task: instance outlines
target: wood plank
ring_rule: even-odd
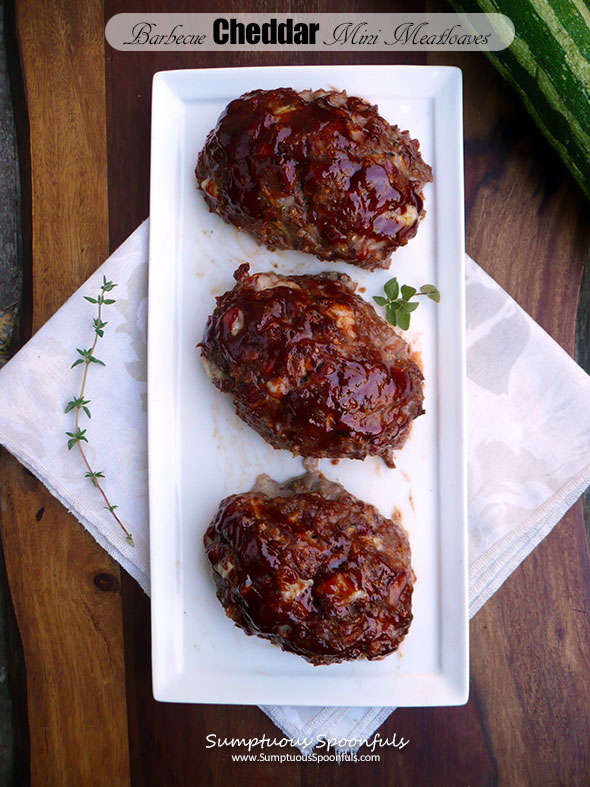
[[[20,44],[29,114],[33,223],[32,227],[34,330],[40,327],[105,258],[108,252],[108,204],[106,196],[106,137],[104,111],[104,29],[102,23],[102,4],[98,1],[78,3],[73,0],[63,0],[59,4],[17,1],[17,32]]]
[[[0,4],[0,236],[2,240],[0,247],[0,324],[10,319],[8,331],[0,331],[0,367],[8,360],[18,340],[18,321],[19,306],[22,294],[22,261],[20,251],[21,228],[19,211],[20,197],[19,167],[16,132],[8,66],[7,41],[3,9]],[[15,663],[11,658],[14,643],[10,640],[9,633],[14,614],[11,606],[3,557],[0,553],[0,742],[0,784],[12,784],[15,780],[15,773],[27,766],[25,762],[16,762],[17,752],[15,742],[17,735],[13,688],[25,685],[24,677],[17,668],[14,674],[8,671]]]
[[[1,523],[7,573],[25,654],[30,735],[32,784],[125,784],[129,779],[119,568],[42,485],[4,451],[0,466],[2,490]],[[39,327],[105,258],[108,250],[108,228],[104,94],[103,8],[101,2],[83,3],[69,0],[53,3],[31,0],[16,4],[16,20],[29,110],[32,211],[33,328]],[[106,584],[95,578],[101,574],[110,576],[114,592],[102,591]]]
[[[122,650],[121,605],[117,565],[32,475],[3,450],[0,456],[0,477],[2,481],[2,537],[10,588],[24,649],[26,668],[30,750],[31,783],[43,785],[65,784],[96,785],[125,784],[128,778],[128,755]],[[110,577],[114,592],[103,591],[105,576]]]

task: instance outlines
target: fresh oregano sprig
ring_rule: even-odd
[[[79,396],[74,396],[64,409],[66,413],[75,410],[75,430],[67,433],[69,450],[77,446],[87,469],[85,476],[90,479],[103,497],[105,504],[104,508],[110,512],[125,534],[127,543],[134,547],[134,540],[115,512],[116,506],[111,503],[100,483],[99,479],[105,479],[104,472],[93,470],[83,449],[82,443],[89,443],[86,434],[87,430],[80,427],[80,413],[82,412],[90,419],[92,414],[89,408],[90,400],[84,398],[89,366],[94,363],[105,367],[104,362],[94,355],[98,340],[104,336],[104,328],[109,323],[102,321],[102,312],[103,306],[115,303],[114,299],[105,297],[105,293],[111,292],[117,285],[103,276],[101,291],[97,297],[83,296],[87,301],[98,306],[98,312],[97,317],[93,319],[94,341],[90,349],[76,349],[79,356],[73,364],[72,368],[84,363],[84,372]]]
[[[410,325],[411,313],[418,308],[419,303],[411,299],[415,297],[425,296],[438,303],[440,299],[440,294],[437,288],[431,284],[425,284],[421,286],[419,292],[416,288],[406,285],[400,286],[396,277],[388,280],[384,286],[385,297],[381,296],[373,296],[373,300],[379,305],[385,307],[385,315],[388,322],[392,325],[407,331]]]

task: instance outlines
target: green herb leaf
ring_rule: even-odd
[[[426,284],[421,287],[420,290],[421,293],[427,295],[427,297],[436,302],[440,302],[440,292],[435,286],[430,284]]]
[[[399,285],[397,280],[398,279],[394,277],[387,282],[384,286],[384,290],[386,294],[390,300],[394,300],[398,297],[399,293]]]
[[[399,286],[397,279],[395,277],[387,281],[384,287],[385,297],[379,295],[373,296],[373,300],[380,306],[385,307],[385,317],[390,324],[405,330],[409,329],[411,313],[418,308],[419,303],[410,299],[423,295],[436,302],[440,302],[440,293],[434,285],[428,284],[422,285],[419,292],[413,286],[405,285]]]
[[[401,290],[403,301],[407,301],[416,294],[417,290],[413,287],[406,285],[402,285]]]
[[[85,477],[86,477],[91,479],[95,487],[100,488],[98,480],[100,478],[104,478],[104,474],[99,471],[90,471],[85,473]]]
[[[103,507],[110,512],[125,534],[126,540],[131,546],[135,546],[132,537],[114,512],[117,506],[110,503],[105,493],[100,486],[99,480],[105,477],[103,472],[92,470],[82,447],[81,442],[88,442],[85,429],[78,428],[79,418],[79,411],[83,410],[87,417],[91,419],[91,412],[87,405],[91,402],[84,398],[84,391],[88,376],[88,369],[86,369],[83,379],[79,396],[73,398],[65,407],[66,413],[76,409],[76,432],[66,432],[68,439],[68,449],[70,450],[77,444],[88,469],[84,476],[90,478],[95,486],[99,489],[107,505]],[[95,334],[91,349],[76,349],[79,356],[72,365],[72,368],[80,364],[88,365],[92,363],[105,366],[105,363],[93,354],[97,344],[98,338],[104,337],[104,329],[108,323],[101,318],[102,305],[115,304],[115,300],[104,297],[104,293],[109,292],[117,286],[113,281],[108,281],[103,274],[103,282],[98,297],[83,296],[88,302],[98,305],[98,313],[92,322]]]
[[[68,442],[68,449],[72,450],[71,449],[74,445],[82,440],[82,441],[89,442],[85,436],[86,430],[82,430],[78,428],[76,432],[66,432],[66,435],[71,438]]]
[[[400,310],[409,313],[413,311],[418,308],[419,304],[418,302],[412,302],[402,301],[398,302]]]
[[[390,306],[386,307],[386,319],[391,325],[396,326],[397,324],[397,311]]]
[[[400,328],[404,330],[408,330],[410,323],[410,314],[404,311],[400,310],[397,315],[397,323]]]
[[[103,284],[100,288],[104,291],[102,292],[108,292],[113,290],[117,285],[111,281],[107,281],[105,276],[103,276]]]
[[[90,400],[86,400],[81,396],[77,398],[75,396],[67,405],[65,409],[66,413],[71,411],[74,408],[81,408],[90,403]],[[82,360],[78,362],[83,362]]]

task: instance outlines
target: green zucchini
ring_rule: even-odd
[[[529,112],[543,133],[559,154],[587,196],[590,197],[590,3],[586,0],[449,0],[456,11],[467,13],[503,13],[511,19],[515,27],[515,40],[506,50],[485,53],[502,75],[516,88]]]

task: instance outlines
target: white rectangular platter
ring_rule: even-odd
[[[167,701],[254,704],[421,706],[462,704],[468,699],[468,654],[464,399],[464,249],[461,72],[456,68],[390,66],[324,67],[323,66],[170,71],[154,76],[152,118],[148,384],[153,686],[156,699]],[[205,375],[197,345],[217,296],[234,286],[233,271],[247,260],[253,273],[271,268],[286,273],[310,273],[338,269],[359,282],[359,292],[369,301],[392,275],[410,286],[435,283],[443,294],[439,305],[425,299],[414,315],[407,338],[421,355],[425,377],[425,414],[415,422],[406,446],[397,455],[397,467],[389,470],[380,459],[320,461],[321,471],[388,516],[398,507],[409,535],[416,580],[413,601],[414,622],[399,651],[381,661],[363,661],[316,667],[258,637],[248,637],[227,618],[218,600],[201,539],[224,496],[247,491],[262,471],[281,481],[303,472],[301,459],[273,449],[236,416],[230,398],[216,390]],[[249,90],[279,87],[343,89],[377,104],[381,115],[419,140],[423,156],[434,170],[434,183],[424,188],[427,213],[414,240],[394,253],[390,270],[370,273],[344,263],[323,263],[309,255],[290,251],[271,252],[209,212],[193,177],[198,155],[227,102]]]

